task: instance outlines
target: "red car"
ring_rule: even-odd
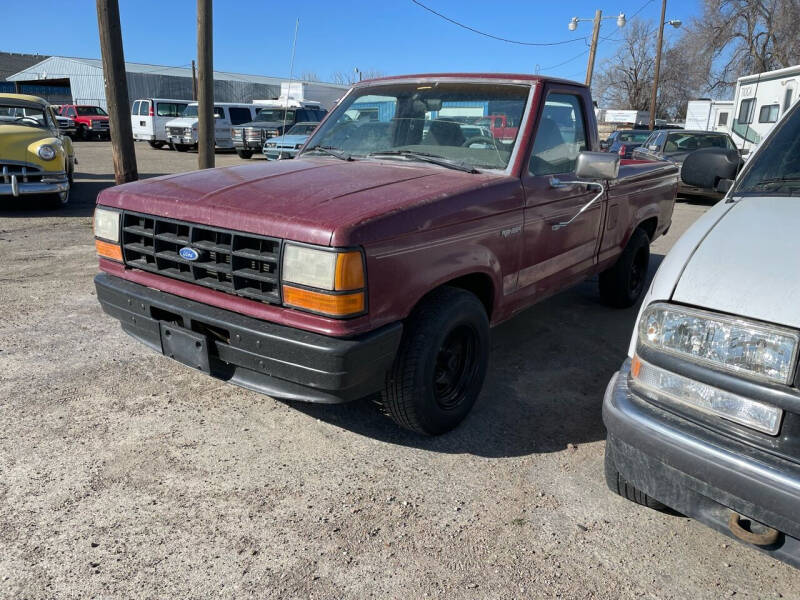
[[[468,414],[482,387],[489,353],[489,328],[546,297],[598,273],[601,298],[621,308],[635,304],[645,288],[650,242],[670,228],[677,184],[677,168],[670,163],[623,164],[617,155],[597,152],[599,142],[589,89],[584,85],[538,76],[490,74],[451,74],[385,78],[357,83],[315,131],[296,159],[168,175],[106,189],[99,196],[94,226],[101,272],[94,281],[103,310],[119,320],[124,330],[156,351],[223,380],[281,398],[324,403],[342,402],[380,393],[383,410],[400,425],[427,435],[451,430]],[[480,106],[499,106],[522,127],[509,145],[490,140],[474,145],[465,137],[460,123],[443,116],[477,100]],[[376,119],[353,119],[351,115],[370,110]]]
[[[107,113],[99,106],[84,105],[62,105],[59,112],[60,115],[68,117],[75,121],[76,133],[76,137],[80,139],[85,140],[92,138],[99,139],[110,139],[109,126],[109,118]]]

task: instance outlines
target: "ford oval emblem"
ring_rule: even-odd
[[[200,255],[198,251],[190,247],[182,247],[179,251],[180,256],[186,260],[191,261],[197,261]]]

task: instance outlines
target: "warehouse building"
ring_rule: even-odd
[[[102,63],[101,59],[93,59],[50,56],[7,77],[7,81],[17,84],[23,90],[36,86],[47,91],[48,87],[60,92],[54,95],[42,94],[48,101],[58,104],[68,103],[97,105],[106,108],[106,103]],[[190,67],[174,67],[125,62],[129,98],[131,102],[138,98],[165,98],[192,99],[192,71]],[[214,71],[214,96],[216,102],[250,102],[254,99],[276,98],[280,95],[282,78]],[[314,84],[339,90],[347,89],[333,84]]]

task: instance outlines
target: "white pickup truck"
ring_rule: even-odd
[[[608,433],[605,470],[609,488],[635,502],[655,508],[667,506],[800,568],[800,374],[797,369],[800,331],[800,103],[784,116],[734,181],[739,160],[735,152],[708,149],[687,156],[681,174],[686,184],[712,188],[728,194],[685,233],[662,262],[643,303],[625,363],[608,385],[602,410]]]

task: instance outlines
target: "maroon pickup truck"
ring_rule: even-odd
[[[356,84],[320,125],[296,159],[163,176],[103,190],[95,214],[95,238],[101,272],[94,281],[103,310],[120,321],[124,330],[155,350],[210,375],[279,398],[326,403],[343,402],[380,393],[383,410],[400,425],[430,435],[452,430],[468,413],[481,390],[487,366],[490,328],[542,299],[599,272],[600,296],[615,307],[634,305],[644,290],[651,241],[669,229],[677,186],[677,168],[670,163],[619,162],[618,155],[596,152],[599,142],[589,89],[580,84],[538,76],[486,74],[440,74],[384,78]],[[504,114],[520,126],[513,143],[499,143],[491,136],[466,137],[461,116],[481,109],[488,115]],[[368,112],[375,118],[353,120],[352,115]]]

